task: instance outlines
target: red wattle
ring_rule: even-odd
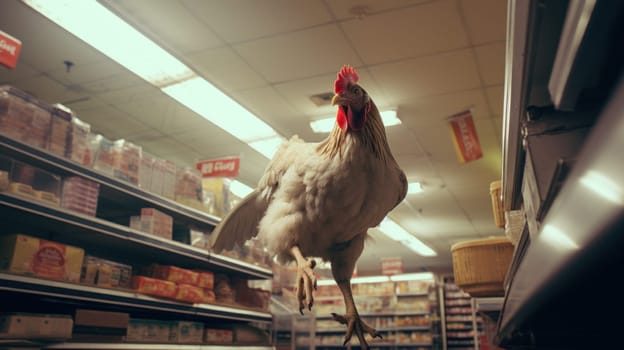
[[[341,129],[346,132],[347,130],[348,123],[347,121],[347,117],[342,107],[339,106],[337,115],[336,120],[336,121]]]

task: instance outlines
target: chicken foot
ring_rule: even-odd
[[[305,259],[298,246],[295,246],[290,250],[295,259],[298,267],[297,272],[297,278],[296,293],[299,303],[299,311],[303,316],[303,311],[306,307],[311,310],[313,303],[313,290],[316,290],[317,286],[316,278],[313,272],[316,263],[314,259]]]
[[[365,338],[365,333],[367,333],[374,338],[382,338],[381,334],[361,320],[354,301],[351,288],[350,280],[344,281],[336,281],[343,295],[346,308],[346,315],[338,315],[332,312],[333,319],[339,323],[347,325],[347,329],[343,346],[347,344],[351,339],[354,332],[359,340],[360,345],[363,350],[368,350],[368,344]]]

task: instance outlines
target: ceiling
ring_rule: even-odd
[[[394,155],[410,180],[423,183],[424,192],[410,195],[389,216],[438,252],[437,257],[422,257],[371,229],[372,237],[358,264],[358,274],[372,274],[380,272],[380,258],[401,256],[406,271],[451,271],[450,246],[456,242],[504,234],[494,223],[489,191],[489,183],[500,178],[506,14],[506,0],[306,0],[229,0],[144,0],[120,1],[106,0],[106,5],[286,137],[297,134],[308,141],[320,141],[325,135],[313,133],[308,124],[310,120],[335,115],[335,107],[315,105],[310,96],[331,92],[336,73],[344,63],[358,68],[361,84],[380,108],[397,107],[402,124],[386,128]],[[181,165],[193,165],[199,160],[235,155],[243,157],[239,181],[254,186],[269,160],[248,146],[181,105],[154,87],[16,0],[3,0],[0,15],[0,29],[23,41],[19,64],[13,71],[0,67],[0,84],[11,84],[48,102],[60,102],[71,108],[97,132],[111,139],[124,138],[142,146],[143,150]],[[459,162],[452,143],[447,117],[471,108],[483,152],[482,159],[463,164]],[[74,62],[67,71],[64,61]]]

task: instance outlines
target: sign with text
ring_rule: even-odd
[[[0,64],[5,66],[9,68],[14,68],[17,64],[18,59],[21,47],[21,41],[17,39],[2,31],[0,31]]]
[[[222,158],[218,159],[208,160],[201,161],[196,164],[197,169],[199,170],[203,178],[212,177],[228,177],[230,178],[237,177],[239,173],[240,163],[240,157],[230,157],[228,158]]]
[[[454,145],[459,159],[461,163],[464,163],[476,160],[482,157],[482,151],[473,118],[470,110],[468,110],[454,115],[448,118],[448,122],[451,130]]]
[[[404,272],[402,260],[400,257],[387,257],[381,259],[382,275],[391,275],[400,274]]]

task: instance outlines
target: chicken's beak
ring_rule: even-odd
[[[332,99],[331,101],[331,105],[333,106],[337,105],[341,105],[345,102],[344,101],[343,97],[339,94],[335,94]]]

